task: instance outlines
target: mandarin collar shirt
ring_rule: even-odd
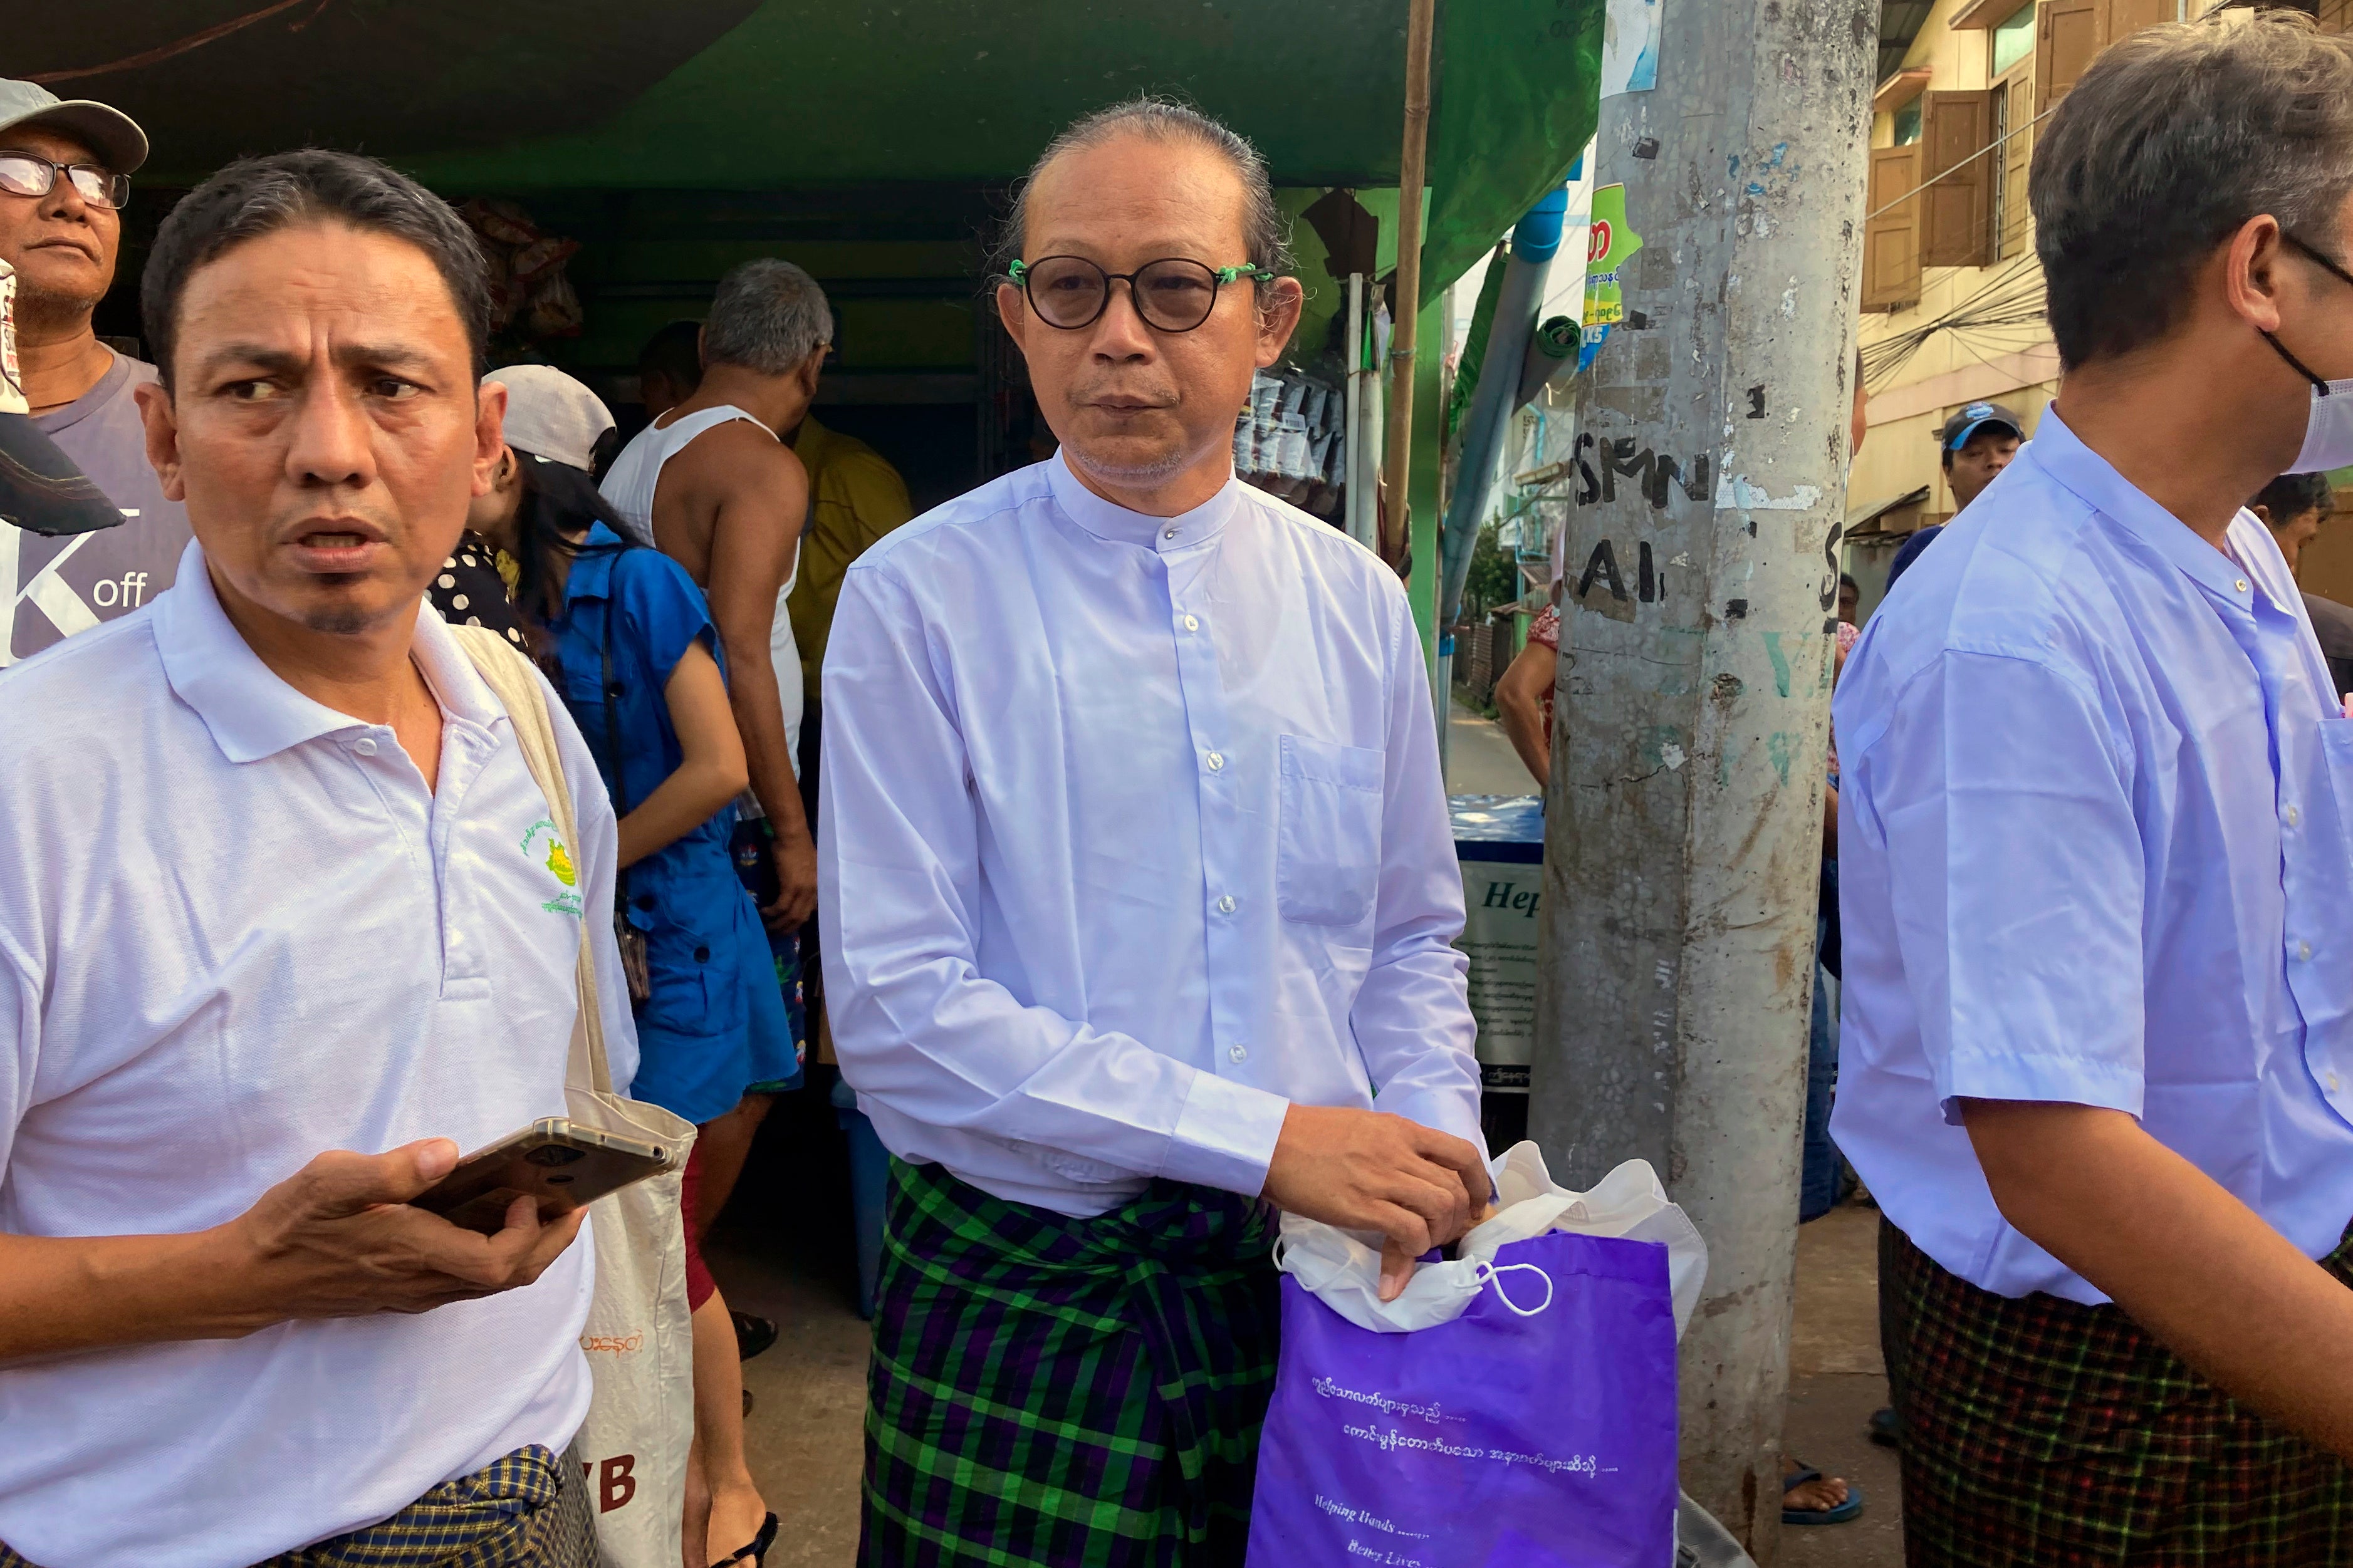
[[[188,546],[171,592],[0,677],[0,1233],[52,1237],[192,1233],[226,1224],[322,1151],[377,1152],[435,1135],[471,1151],[565,1109],[565,1079],[584,910],[597,946],[607,1043],[617,1083],[635,1073],[635,1037],[610,932],[616,827],[591,759],[560,702],[549,701],[583,843],[562,845],[501,706],[438,617],[420,614],[412,652],[444,716],[438,776],[431,792],[392,730],[322,707],[271,673],[223,614],[198,545]],[[394,1514],[432,1487],[533,1442],[563,1452],[586,1411],[590,1375],[579,1342],[595,1273],[586,1230],[531,1287],[424,1313],[282,1322],[239,1339],[149,1344],[0,1366],[0,1538],[31,1562],[216,1568],[252,1563]]]
[[[1841,1080],[1831,1131],[1889,1218],[1947,1271],[2005,1297],[2039,1290],[2088,1304],[2106,1298],[2001,1218],[1952,1103],[1958,1098],[2067,1102],[2125,1111],[2316,1258],[2338,1244],[2353,1204],[2353,720],[2344,718],[2295,582],[2266,529],[2242,510],[2220,552],[2137,489],[2069,430],[2055,405],[2009,469],[1922,556],[1873,616],[1836,692],[1843,973]]]
[[[1478,1083],[1459,935],[1464,907],[1440,774],[1429,679],[1408,603],[1395,574],[1346,536],[1235,480],[1194,511],[1161,519],[1124,510],[1088,491],[1058,457],[995,481],[890,534],[847,573],[827,655],[819,874],[829,1026],[845,1075],[886,1144],[1003,1198],[1083,1215],[1116,1207],[1157,1176],[1258,1194],[1289,1102],[1389,1110],[1479,1144]]]

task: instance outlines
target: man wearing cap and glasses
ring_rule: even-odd
[[[134,389],[157,378],[153,366],[117,353],[93,334],[92,312],[113,281],[130,174],[147,159],[148,140],[132,120],[107,105],[86,100],[63,101],[30,82],[0,79],[0,258],[16,269],[16,328],[23,388],[36,423],[123,513],[122,525],[93,533],[45,538],[0,521],[0,668],[131,610],[170,586],[191,532],[183,504],[166,498],[148,458]]]
[[[1973,502],[2016,456],[2025,437],[2024,426],[2019,416],[2005,406],[1989,402],[1975,402],[1954,413],[1938,433],[1942,469],[1955,498],[1955,516]],[[1889,589],[1941,531],[1944,524],[1933,524],[1916,531],[1898,551],[1890,566],[1887,581]]]
[[[1082,120],[1047,148],[1010,214],[997,303],[1061,451],[892,531],[848,569],[828,647],[819,868],[830,1025],[845,1076],[895,1159],[871,1365],[862,1563],[1166,1564],[1240,1562],[1278,1328],[1271,1205],[1385,1237],[1383,1293],[1401,1290],[1419,1253],[1461,1236],[1489,1199],[1460,933],[1464,913],[1442,795],[1430,688],[1409,605],[1395,576],[1356,542],[1234,479],[1230,439],[1257,370],[1279,357],[1302,309],[1263,163],[1244,140],[1192,110],[1145,99]]]

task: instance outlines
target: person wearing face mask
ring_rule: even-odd
[[[2278,1566],[2343,1561],[2353,1526],[2353,735],[2280,548],[2242,503],[2274,476],[2353,463],[2353,45],[2292,13],[2262,12],[2228,25],[2168,24],[2139,30],[2098,55],[2037,135],[2029,191],[2063,383],[2029,447],[1905,577],[1899,613],[1873,618],[1836,689],[1843,958],[1841,1088],[1831,1131],[1882,1206],[1909,1563],[1983,1568],[2081,1562]]]

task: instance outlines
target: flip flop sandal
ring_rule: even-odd
[[[1863,1508],[1863,1493],[1850,1480],[1846,1500],[1833,1508],[1822,1510],[1784,1507],[1783,1520],[1784,1525],[1799,1526],[1828,1525],[1848,1522],[1859,1515]],[[1823,1479],[1822,1471],[1802,1464],[1799,1468],[1785,1476],[1784,1495],[1799,1487]]]
[[[778,1517],[773,1512],[768,1512],[755,1540],[726,1557],[717,1560],[710,1568],[724,1568],[728,1565],[748,1561],[755,1568],[764,1568],[765,1553],[771,1548],[779,1526]]]
[[[779,1335],[778,1325],[772,1320],[731,1309],[731,1318],[737,1340],[740,1361],[747,1361],[757,1356],[775,1344]]]

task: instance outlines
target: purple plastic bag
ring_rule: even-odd
[[[1665,1247],[1656,1243],[1552,1232],[1500,1248],[1494,1275],[1455,1321],[1409,1332],[1378,1332],[1354,1326],[1286,1275],[1280,1363],[1260,1449],[1248,1559],[1250,1568],[1669,1568],[1674,1560],[1677,1436],[1676,1343]]]

